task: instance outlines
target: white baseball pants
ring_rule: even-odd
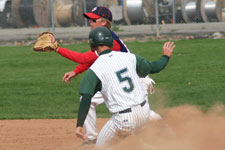
[[[91,101],[92,101],[91,104],[89,111],[83,126],[86,132],[86,137],[87,135],[88,140],[96,140],[98,135],[98,132],[96,126],[96,111],[95,107],[100,104],[102,104],[104,103],[104,99],[101,93],[99,92],[97,92],[93,97]],[[148,107],[150,115],[149,118],[151,120],[156,120],[161,119],[161,116],[153,111],[152,109],[151,111],[149,104],[144,106],[147,107]],[[150,89],[149,88],[149,85],[152,84],[152,80],[154,82],[152,79],[147,76],[146,78],[141,78],[141,82],[143,82],[143,84],[146,90]],[[148,99],[148,95],[146,95],[147,98],[145,99]],[[148,104],[148,101],[147,102]]]
[[[134,131],[137,129],[144,127],[144,126],[149,120],[149,114],[150,116],[149,109],[149,105],[147,102],[143,105],[145,106],[138,105],[131,108],[131,112],[119,113],[117,113],[113,114],[109,121],[107,122],[101,130],[99,134],[97,139],[96,146],[104,146],[114,138],[117,136],[121,137],[119,136],[125,137],[129,135]]]

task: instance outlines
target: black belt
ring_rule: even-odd
[[[118,113],[120,114],[125,113],[132,112],[131,108],[129,108],[124,110],[123,110]],[[146,103],[146,100],[144,101],[140,104],[142,108]]]

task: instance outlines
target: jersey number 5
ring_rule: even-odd
[[[133,82],[132,82],[131,78],[127,76],[123,77],[122,78],[122,74],[128,71],[127,68],[125,68],[121,70],[116,72],[117,78],[118,78],[120,83],[123,82],[127,81],[129,85],[129,87],[123,87],[123,90],[128,93],[132,91],[134,88]]]

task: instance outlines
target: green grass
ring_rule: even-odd
[[[0,51],[0,119],[18,119],[41,118],[76,118],[79,105],[79,96],[78,91],[81,80],[84,74],[75,77],[70,85],[60,82],[65,72],[73,70],[77,64],[64,58],[56,53],[40,53],[34,52],[30,46],[11,47],[1,46]],[[185,40],[175,41],[176,45],[175,51],[167,67],[161,73],[150,75],[156,82],[156,92],[151,98],[151,103],[155,108],[159,103],[165,107],[171,107],[186,104],[195,105],[205,111],[209,109],[213,105],[217,103],[225,104],[225,53],[224,49],[225,45],[225,40],[220,40],[203,39],[199,40]],[[150,41],[148,42],[132,42],[126,43],[130,50],[134,53],[142,56],[152,61],[158,60],[161,56],[161,49],[164,41]],[[89,48],[87,43],[80,44],[62,46],[77,51],[86,52]],[[98,117],[108,117],[110,115],[104,105],[97,106]]]
[[[225,45],[225,40],[212,40],[208,39],[206,40],[186,40],[176,41],[176,47],[173,55],[170,61],[168,66],[161,72],[158,74],[149,75],[157,82],[156,89],[163,92],[154,94],[152,99],[157,99],[162,97],[160,94],[164,94],[163,96],[167,100],[164,103],[168,106],[176,106],[186,104],[196,105],[204,111],[209,109],[213,105],[219,103],[225,104],[225,57],[225,53],[224,49]],[[148,56],[140,45],[132,43],[127,47],[132,47],[133,44],[137,46],[138,51],[135,52],[151,60],[157,60],[159,56],[157,54],[162,46],[163,42],[150,42],[145,44],[145,47],[149,47]]]

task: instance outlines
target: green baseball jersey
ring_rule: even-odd
[[[90,68],[87,72],[83,79],[80,87],[79,92],[83,96],[79,110],[78,115],[78,126],[82,126],[82,124],[85,118],[87,113],[90,106],[90,99],[97,91],[101,91],[106,101],[105,102],[110,112],[114,113],[123,110],[132,106],[138,104],[143,101],[146,90],[144,90],[142,85],[139,81],[139,77],[144,77],[149,74],[156,73],[160,71],[165,67],[168,62],[169,58],[168,56],[162,56],[160,60],[155,62],[151,62],[140,56],[135,55],[130,53],[114,52],[110,50],[105,50],[107,51],[103,51],[95,62]]]
[[[139,104],[144,101],[147,93],[140,81],[140,79],[136,71],[136,58],[134,54],[129,53],[126,53],[111,51],[103,55],[100,55],[99,57],[90,68],[101,82],[101,92],[105,100],[105,103],[107,107],[111,113],[115,113],[132,107]]]
[[[79,92],[82,96],[82,99],[80,105],[78,113],[78,117],[77,126],[83,126],[83,123],[85,119],[89,109],[91,101],[91,97],[98,91],[103,91],[102,89],[106,87],[107,81],[112,79],[109,77],[108,79],[104,79],[104,86],[102,80],[103,79],[100,79],[100,74],[96,72],[102,71],[103,73],[102,72],[101,76],[104,76],[104,72],[110,70],[113,64],[115,65],[120,64],[120,61],[125,61],[129,54],[129,61],[132,63],[128,65],[132,65],[134,69],[135,67],[136,73],[135,78],[134,76],[133,78],[133,74],[135,74],[134,70],[132,70],[132,74],[128,74],[126,73],[130,71],[128,66],[127,69],[125,66],[117,70],[112,69],[115,71],[109,75],[114,75],[114,81],[118,83],[118,87],[123,93],[124,99],[125,97],[125,93],[129,94],[129,92],[132,92],[136,87],[137,79],[137,75],[140,77],[145,77],[149,74],[157,73],[161,71],[167,64],[169,60],[169,57],[164,55],[160,58],[160,60],[153,62],[151,62],[140,56],[128,53],[124,53],[122,58],[121,56],[120,59],[114,61],[118,63],[114,63],[112,60],[110,64],[102,61],[98,61],[102,63],[98,63],[99,67],[98,69],[90,68],[85,75],[81,83],[80,90],[79,88]],[[98,59],[105,55],[106,57],[104,58],[109,58],[113,56],[111,54],[116,55],[110,50],[105,50],[107,51],[103,51],[93,65],[94,67],[94,65]],[[123,103],[119,103],[119,105],[123,105],[122,107],[118,107],[114,110],[113,108],[109,111],[114,112],[118,111],[123,108],[133,105],[133,104],[139,102],[135,100],[130,104],[124,105]],[[110,91],[111,90],[110,87],[107,87],[108,90],[106,90],[111,92],[111,99],[116,98],[112,95],[114,95],[114,91]],[[138,91],[142,89],[140,85],[137,86],[138,90]],[[138,97],[140,99],[143,97],[142,94],[139,94]],[[105,88],[103,92],[106,92]],[[117,53],[122,53],[120,52],[114,52]],[[107,59],[103,60],[107,61]],[[114,90],[116,87],[112,89]],[[118,99],[118,95],[117,93],[117,97]],[[109,103],[106,105],[110,105]],[[106,96],[107,94],[103,95]],[[112,83],[111,80],[110,83]],[[142,90],[145,91],[147,90]],[[114,106],[109,106],[112,107]]]

